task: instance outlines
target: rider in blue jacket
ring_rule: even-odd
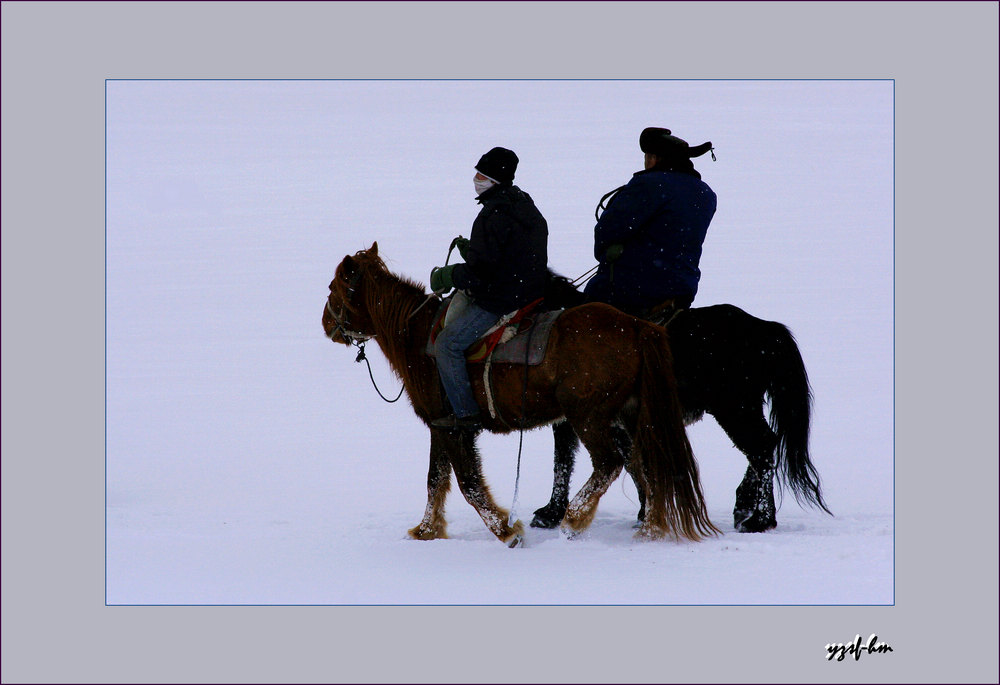
[[[588,300],[608,303],[630,314],[644,318],[657,315],[664,309],[672,310],[690,307],[697,292],[700,277],[699,262],[707,230],[716,210],[716,195],[694,168],[691,159],[713,149],[710,142],[693,147],[664,128],[646,128],[640,136],[640,149],[645,153],[644,170],[637,172],[627,184],[609,194],[613,196],[596,223],[594,253],[599,263],[598,270],[585,289]]]

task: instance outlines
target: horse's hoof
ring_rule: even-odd
[[[416,540],[424,540],[447,539],[447,535],[446,528],[440,526],[436,527],[427,527],[417,526],[407,531],[409,537]]]
[[[555,528],[561,521],[565,512],[564,508],[561,512],[556,512],[553,508],[546,506],[535,511],[534,516],[530,524],[531,527],[547,529]]]
[[[647,525],[644,522],[637,526],[637,531],[632,538],[637,541],[652,541],[661,540],[667,536],[667,532],[660,528]]]
[[[570,540],[574,540],[579,538],[583,534],[584,530],[575,530],[564,524],[559,527],[560,532],[565,539]]]
[[[506,538],[501,540],[510,548],[523,547],[524,545],[524,532],[523,523],[518,519],[511,527],[511,534]]]
[[[777,521],[773,518],[762,520],[758,518],[750,517],[740,521],[736,522],[735,527],[738,532],[745,533],[756,533],[765,532],[777,527]]]

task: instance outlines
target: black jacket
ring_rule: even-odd
[[[516,310],[543,296],[547,279],[547,223],[528,194],[513,185],[502,184],[491,188],[477,198],[483,206],[473,224],[465,263],[456,265],[452,275],[455,286],[466,291],[480,307],[500,315]]]

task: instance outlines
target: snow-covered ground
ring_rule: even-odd
[[[112,604],[474,604],[885,605],[894,603],[893,380],[893,82],[883,81],[113,81],[107,83],[107,603]],[[726,535],[700,543],[634,542],[635,489],[620,479],[605,496],[589,534],[570,542],[554,531],[529,530],[525,549],[508,550],[494,539],[454,486],[448,503],[451,539],[424,543],[405,539],[424,511],[428,434],[404,401],[390,406],[379,399],[353,353],[324,339],[319,317],[335,267],[342,257],[377,242],[392,271],[420,280],[444,260],[451,237],[468,232],[476,212],[471,167],[494,144],[513,148],[521,159],[515,183],[530,193],[548,220],[550,265],[572,278],[592,267],[593,211],[598,198],[641,167],[638,133],[649,125],[667,126],[694,145],[711,139],[719,161],[701,158],[695,163],[720,200],[705,246],[698,305],[727,302],[789,326],[798,340],[816,396],[811,451],[834,517],[801,508],[787,495],[772,533],[745,536],[732,530],[733,494],[747,463],[710,417],[689,428],[711,516]],[[526,434],[517,509],[524,521],[549,498],[552,436],[545,430]],[[488,480],[500,504],[511,505],[518,437],[485,436],[481,441]],[[399,386],[374,345],[369,351],[376,379],[386,394]],[[573,484],[582,484],[590,469],[582,453]]]

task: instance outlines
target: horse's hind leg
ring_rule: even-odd
[[[639,509],[636,522],[634,527],[640,528],[645,521],[647,501],[646,495],[648,484],[646,484],[641,464],[632,450],[633,440],[629,433],[623,426],[617,424],[611,428],[612,438],[616,449],[621,456],[627,472],[635,484],[639,501]]]
[[[565,420],[553,425],[553,433],[555,449],[553,488],[549,503],[534,512],[534,517],[530,525],[539,528],[554,528],[563,520],[568,507],[570,481],[574,464],[574,454],[579,445],[579,439],[570,423]],[[645,491],[641,484],[641,470],[634,468],[630,460],[632,440],[623,426],[616,424],[610,428],[615,447],[622,458],[630,475],[637,484],[640,506],[637,525],[641,525],[645,517]]]
[[[736,493],[736,504],[734,508],[734,527],[740,532],[762,532],[775,528],[777,524],[773,490],[774,468],[759,471],[751,464],[749,464],[743,480],[738,487]]]
[[[589,424],[576,432],[590,453],[594,469],[594,472],[568,506],[561,528],[571,538],[583,531],[592,523],[600,499],[620,473],[624,465],[622,457],[615,445],[611,432],[607,429],[611,422]]]
[[[464,497],[477,511],[490,531],[509,547],[522,546],[524,528],[520,520],[516,521],[513,526],[508,525],[509,512],[496,504],[482,474],[480,455],[475,445],[475,434],[463,432],[456,437],[461,443],[461,448],[451,455],[451,464],[454,470],[459,487]]]
[[[451,463],[450,454],[454,451],[461,449],[461,445],[453,435],[445,431],[432,430],[427,483],[428,498],[423,519],[418,525],[408,531],[409,536],[415,539],[424,540],[447,538],[447,528],[444,512],[444,504],[450,488]]]
[[[554,466],[553,487],[549,502],[543,507],[536,510],[530,525],[534,527],[550,529],[556,527],[564,517],[569,501],[570,480],[574,464],[574,454],[579,445],[579,440],[571,424],[564,420],[553,425],[554,455]]]
[[[714,412],[716,420],[741,452],[747,456],[749,463],[744,479],[737,488],[734,512],[734,527],[741,532],[762,532],[776,527],[776,509],[773,490],[773,483],[775,470],[774,455],[777,439],[761,412],[760,406],[752,408],[745,405]]]

